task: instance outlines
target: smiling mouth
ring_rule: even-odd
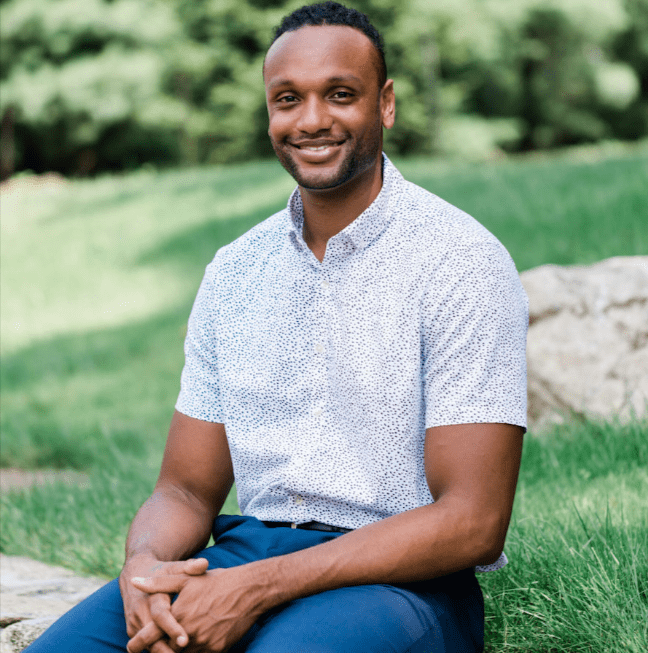
[[[298,149],[307,151],[316,152],[323,151],[329,148],[340,146],[344,141],[338,142],[330,142],[322,144],[290,143],[293,147]]]

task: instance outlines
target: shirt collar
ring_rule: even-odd
[[[383,185],[378,195],[369,207],[344,229],[328,241],[346,241],[355,249],[362,249],[368,245],[381,234],[388,224],[392,216],[391,206],[398,186],[403,180],[402,175],[383,152]],[[303,224],[304,220],[302,199],[298,187],[293,192],[288,203],[289,227],[291,235],[300,245],[306,246],[303,237]]]

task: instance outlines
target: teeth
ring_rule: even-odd
[[[321,151],[331,146],[328,145],[322,145],[324,146],[312,147],[306,146],[302,146],[302,149],[305,149],[311,151]]]

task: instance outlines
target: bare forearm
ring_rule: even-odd
[[[161,561],[183,560],[202,548],[207,544],[215,511],[206,509],[172,488],[166,489],[157,489],[153,494],[141,507],[131,525],[126,544],[126,559],[141,555],[149,556]]]
[[[261,562],[257,571],[266,576],[269,587],[268,608],[296,598],[350,585],[410,582],[434,578],[476,565],[491,562],[499,555],[497,537],[488,538],[485,533],[497,533],[498,525],[486,525],[484,519],[452,510],[452,506],[432,504],[391,517],[352,532],[321,545]]]
[[[434,578],[477,565],[496,561],[503,547],[512,509],[522,448],[523,429],[510,424],[487,423],[434,427],[426,431],[425,454],[426,474],[435,503],[401,513],[359,529],[319,546],[266,561],[267,567],[258,570],[268,581],[270,607],[295,598],[350,585],[410,582]]]

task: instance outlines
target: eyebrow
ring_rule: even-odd
[[[352,82],[361,86],[364,83],[362,79],[354,75],[350,74],[343,76],[336,76],[328,78],[326,81],[329,85],[342,84]],[[271,90],[283,86],[292,86],[295,81],[288,79],[281,79],[271,83],[268,87]]]

